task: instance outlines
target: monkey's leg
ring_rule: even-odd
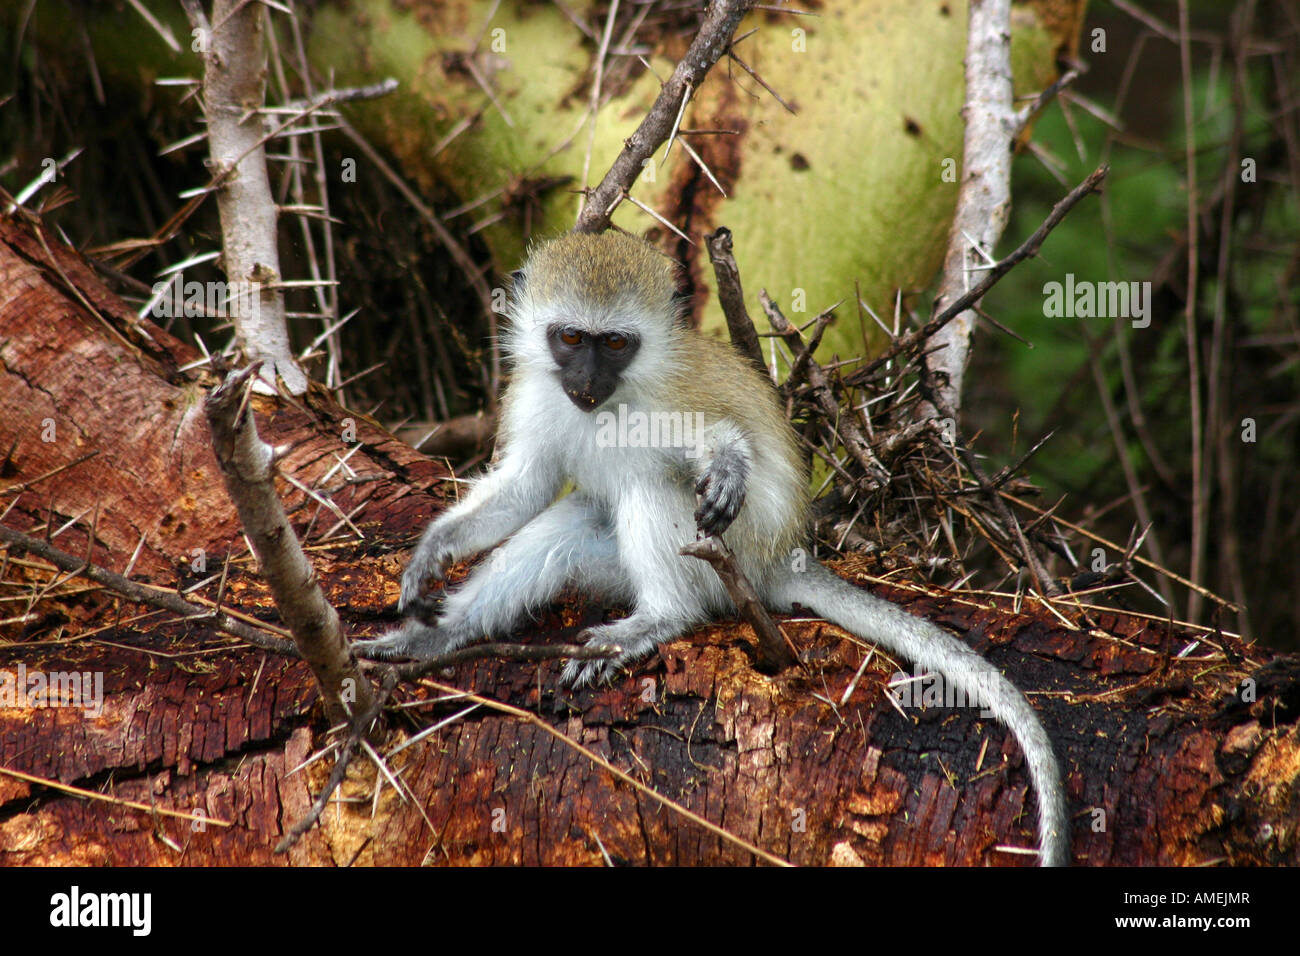
[[[632,614],[620,621],[587,629],[581,637],[588,643],[613,643],[622,648],[622,653],[612,659],[569,662],[562,673],[562,683],[577,687],[609,681],[624,668],[651,654],[659,644],[666,643],[729,605],[717,576],[705,562],[679,554],[680,547],[694,539],[693,500],[689,493],[667,484],[630,488],[620,505],[623,517],[618,528],[619,563],[634,590]]]
[[[585,497],[575,493],[554,504],[497,548],[461,586],[447,595],[436,627],[412,619],[380,639],[356,642],[353,648],[362,656],[389,660],[406,658],[427,659],[453,650],[481,637],[506,635],[527,615],[550,602],[568,582],[578,580],[605,592],[612,599],[626,599],[626,593],[619,594],[618,551],[612,530]]]

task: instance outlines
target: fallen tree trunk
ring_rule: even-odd
[[[1034,809],[1019,751],[1009,734],[973,709],[925,706],[926,684],[912,683],[913,705],[896,711],[885,686],[898,667],[822,621],[782,622],[809,666],[769,677],[755,671],[749,628],[725,621],[696,630],[613,687],[572,693],[557,690],[558,663],[477,661],[399,691],[391,745],[440,720],[443,726],[386,761],[414,796],[404,803],[384,774],[358,762],[342,789],[346,800],[282,858],[271,852],[329,774],[329,758],[293,773],[325,739],[324,717],[307,666],[221,636],[207,619],[181,619],[137,605],[7,548],[0,567],[0,863],[170,864],[243,863],[531,863],[752,864],[750,844],[789,863],[1031,864]],[[1295,821],[1300,815],[1300,664],[1213,634],[1185,632],[1142,617],[1028,600],[1016,611],[1004,598],[880,587],[878,592],[956,631],[1028,691],[1057,747],[1065,774],[1078,864],[1300,863]],[[214,461],[199,404],[210,375],[179,370],[201,356],[148,322],[138,322],[76,256],[27,225],[0,219],[0,521],[137,580],[192,592],[273,628],[277,615],[252,563]],[[314,389],[299,406],[255,398],[256,425],[267,442],[286,447],[281,492],[325,592],[353,639],[392,626],[405,547],[453,492],[446,470]],[[531,643],[569,640],[603,611],[573,599],[550,610],[520,638]],[[729,840],[634,787],[579,747],[735,837]],[[532,719],[446,694],[445,684],[533,715]],[[328,476],[318,491],[334,508],[302,492]],[[335,508],[366,537],[349,535]]]

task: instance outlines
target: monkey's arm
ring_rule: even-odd
[[[428,525],[403,575],[399,609],[404,613],[416,610],[421,603],[425,581],[432,576],[440,581],[447,565],[468,556],[491,548],[520,529],[554,501],[562,485],[562,476],[555,458],[514,454],[507,450],[501,462],[473,485],[467,497]]]
[[[703,451],[697,460],[697,480],[694,491],[702,498],[694,516],[699,530],[707,535],[719,535],[729,527],[738,515],[744,502],[753,458],[752,446],[743,431],[733,423],[723,421],[713,425],[706,434]]]

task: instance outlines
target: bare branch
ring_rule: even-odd
[[[338,614],[323,595],[312,566],[291,527],[275,489],[274,451],[258,437],[245,385],[257,370],[257,363],[231,375],[206,397],[205,409],[213,440],[213,448],[229,493],[284,622],[293,635],[301,655],[311,666],[333,720],[340,721],[371,707],[373,696],[371,685],[358,668],[342,632]]]
[[[710,68],[727,50],[736,27],[752,6],[753,0],[712,0],[698,33],[638,128],[626,141],[623,149],[600,184],[591,191],[575,227],[576,231],[592,233],[600,232],[609,225],[609,213],[622,195],[629,189],[642,170],[642,165],[668,137],[675,124],[679,107],[688,89],[697,89]]]
[[[746,308],[737,264],[733,255],[732,234],[726,227],[720,227],[717,231],[706,237],[706,244],[717,282],[719,300],[724,313],[733,346],[753,363],[764,376],[768,377],[768,370],[762,358],[760,344],[752,321]]]
[[[965,128],[960,187],[936,302],[948,302],[970,289],[973,259],[992,252],[1005,229],[1010,214],[1012,145],[1020,124],[1014,109],[1010,60],[1011,0],[985,0],[969,4],[967,51],[965,61],[966,96],[962,112]],[[925,359],[925,378],[953,415],[960,415],[963,380],[976,321],[975,311],[966,309],[932,337],[932,345],[940,347]],[[931,417],[934,409],[923,406],[916,413],[921,417]]]

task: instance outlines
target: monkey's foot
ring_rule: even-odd
[[[352,642],[352,649],[360,657],[385,661],[412,660],[427,660],[445,653],[459,645],[450,633],[442,629],[424,624],[416,620],[406,620],[400,627],[377,639]]]
[[[561,673],[560,682],[563,686],[575,689],[609,684],[632,665],[650,654],[657,645],[652,641],[639,640],[629,641],[625,636],[619,637],[618,624],[603,625],[583,630],[578,639],[587,646],[610,644],[622,647],[623,651],[615,657],[586,660],[569,660]]]
[[[423,621],[431,624],[437,620],[442,611],[442,599],[428,594],[422,593],[409,599],[404,598],[398,602],[399,612],[405,617]]]
[[[584,687],[610,684],[618,674],[621,667],[617,662],[618,658],[585,660],[569,660],[561,673],[560,683],[564,686],[576,690]]]

